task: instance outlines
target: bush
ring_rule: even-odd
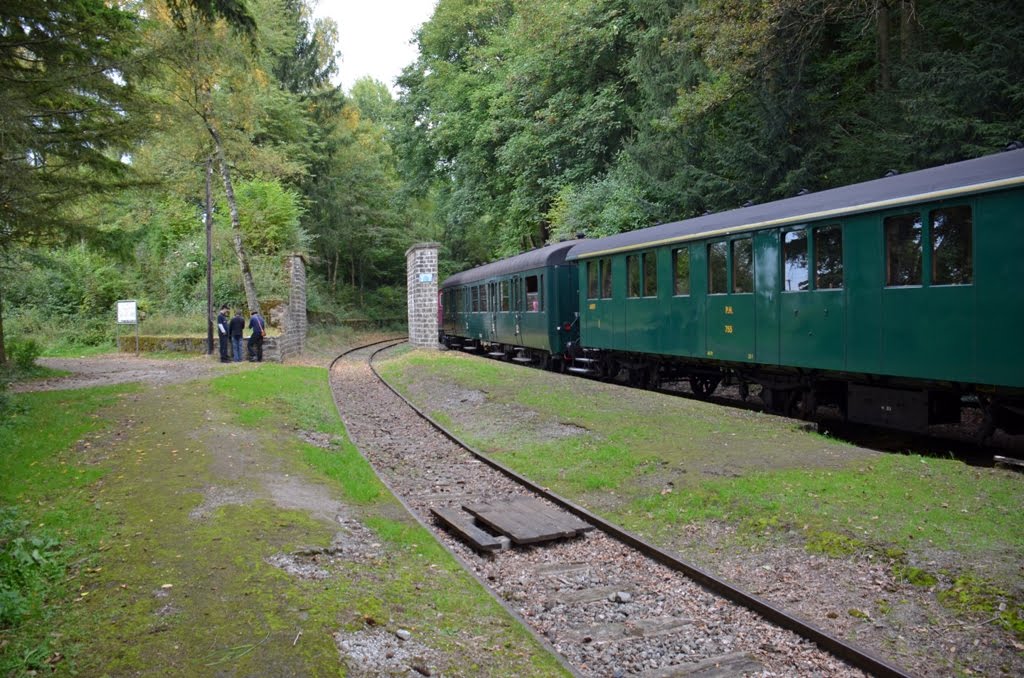
[[[0,628],[13,627],[36,606],[41,604],[47,581],[60,573],[60,567],[55,558],[60,543],[48,535],[30,532],[28,521],[19,519],[16,507],[0,508]]]
[[[15,367],[23,371],[29,371],[35,366],[35,362],[42,352],[42,346],[33,338],[25,339],[12,338],[7,340],[5,346],[8,357]]]

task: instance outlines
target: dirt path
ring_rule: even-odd
[[[133,382],[141,382],[154,385],[179,383],[236,369],[247,363],[224,365],[208,357],[157,359],[120,354],[108,354],[87,358],[42,358],[37,361],[40,365],[53,369],[72,372],[66,376],[20,382],[11,385],[11,392],[28,392],[83,388]]]
[[[58,462],[61,469],[104,468],[103,478],[82,488],[81,504],[104,534],[95,557],[69,576],[75,587],[74,601],[51,634],[75,652],[72,661],[60,660],[59,672],[83,675],[450,675],[558,675],[557,663],[435,544],[390,495],[352,501],[339,483],[317,469],[345,456],[347,473],[357,473],[358,453],[346,443],[322,370],[285,370],[273,365],[221,365],[211,360],[153,360],[122,355],[45,361],[48,366],[71,371],[73,375],[30,385],[34,390],[83,387],[142,381],[151,386],[125,394],[115,406],[99,415],[114,423],[101,433],[82,440]],[[248,399],[238,394],[252,382],[272,378],[289,383],[268,395]],[[310,406],[329,432],[310,429]],[[238,374],[238,381],[212,381],[220,374]],[[324,389],[321,401],[307,396],[319,386]],[[288,402],[303,397],[301,411]]]

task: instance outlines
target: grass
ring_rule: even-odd
[[[73,446],[77,442],[88,445],[88,438],[99,434],[110,424],[99,413],[136,388],[123,385],[71,392],[51,392],[16,394],[13,412],[0,427],[0,502],[0,675],[48,669],[47,662],[65,651],[48,630],[60,621],[74,596],[74,584],[68,579],[80,572],[110,525],[91,508],[90,488],[106,474],[103,468],[79,465]]]
[[[475,417],[450,409],[434,413],[463,438],[527,476],[637,532],[671,547],[682,524],[722,523],[732,527],[733,548],[755,548],[778,539],[797,538],[807,551],[838,558],[868,552],[889,558],[898,576],[912,575],[915,582],[956,579],[965,572],[995,590],[953,585],[957,600],[966,599],[991,612],[993,600],[1008,603],[1003,625],[1017,632],[1024,607],[1015,595],[1013,563],[1024,557],[1024,526],[1013,518],[1024,511],[1019,475],[1003,470],[968,467],[954,460],[869,452],[801,429],[788,420],[552,375],[452,353],[411,352],[383,363],[381,373],[413,400],[425,404],[437,391],[437,381],[453,382],[462,390],[482,392],[487,400]],[[923,571],[911,563],[927,561],[934,550],[955,554],[962,571]],[[544,434],[547,426],[562,423],[582,427],[582,434],[555,438]],[[480,422],[496,418],[522,422],[511,429]]]
[[[121,387],[19,395],[18,416],[0,430],[0,547],[1,597],[18,618],[0,617],[0,676],[56,670],[58,674],[125,675],[159,671],[164,674],[337,675],[342,671],[332,633],[373,628],[392,633],[396,625],[412,630],[418,640],[453,657],[486,655],[488,675],[561,675],[561,667],[397,504],[348,440],[331,400],[324,369],[264,365],[209,381],[169,386],[158,391]],[[299,580],[266,562],[271,555],[331,545],[339,526],[304,509],[282,508],[263,487],[265,482],[294,483],[344,500],[344,512],[377,534],[379,553],[367,559],[344,559],[334,564],[337,575],[327,580]],[[207,506],[205,519],[194,518],[209,489],[228,490],[245,502]],[[303,440],[303,432],[327,434],[332,441],[325,450]],[[471,676],[479,671],[456,663],[444,672]],[[482,644],[492,649],[490,654],[466,651]]]

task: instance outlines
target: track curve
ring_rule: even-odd
[[[578,675],[681,675],[715,665],[737,674],[782,675],[802,674],[907,676],[903,670],[721,580],[539,486],[464,443],[386,383],[371,365],[375,356],[400,342],[389,340],[347,351],[331,363],[331,387],[350,435],[381,478],[419,520],[484,583],[539,636],[548,641]],[[596,526],[599,530],[576,539],[539,547],[517,547],[493,556],[480,556],[429,521],[431,506],[456,507],[466,499],[520,496],[528,494],[542,498]]]

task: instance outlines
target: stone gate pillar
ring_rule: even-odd
[[[407,265],[407,305],[409,342],[412,346],[420,348],[436,348],[438,344],[438,243],[420,243],[412,246],[406,251]]]

